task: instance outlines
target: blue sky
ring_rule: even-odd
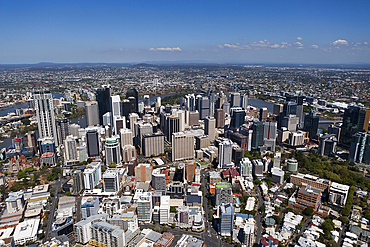
[[[126,1],[36,1],[3,1],[0,5],[0,64],[49,62],[64,63],[91,62],[132,62],[155,61],[190,61],[250,63],[318,63],[323,64],[370,63],[370,1],[350,1],[346,0],[330,1],[305,1],[272,0],[250,1]]]

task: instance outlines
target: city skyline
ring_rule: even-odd
[[[165,1],[153,2],[136,1],[130,3],[115,1],[108,5],[97,1],[81,2],[68,1],[61,3],[38,1],[31,3],[25,1],[21,3],[5,2],[0,11],[0,20],[7,25],[0,26],[0,64],[16,64],[48,62],[61,63],[136,63],[152,61],[165,62],[194,61],[208,63],[254,63],[339,64],[370,63],[370,24],[366,18],[370,3],[366,1],[347,2],[342,0],[335,3],[322,1],[314,2],[302,1],[298,2],[288,1],[283,2],[267,1],[263,3],[238,1],[230,3],[226,2],[169,2]]]

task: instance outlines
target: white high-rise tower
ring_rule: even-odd
[[[33,97],[36,113],[38,123],[39,133],[39,137],[42,138],[47,137],[51,137],[53,138],[56,145],[58,144],[57,132],[56,128],[54,112],[53,101],[52,95],[50,91],[38,91],[40,92],[35,92],[33,93]]]

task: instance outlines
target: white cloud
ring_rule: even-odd
[[[302,37],[298,37],[295,39],[299,40],[302,40]]]
[[[169,48],[171,47],[164,48],[165,47],[161,48],[151,48],[148,50],[153,51],[182,51],[181,48],[177,47]]]
[[[370,43],[368,42],[364,42],[364,45],[368,45]]]
[[[299,42],[295,42],[294,44],[300,47],[304,46],[303,45],[302,43],[298,41]]]
[[[301,46],[297,47],[297,49],[304,49],[302,48],[304,47]]]
[[[340,39],[337,40],[332,43],[331,44],[335,46],[340,45],[348,45],[348,41]]]
[[[320,48],[319,47],[318,45],[311,45],[311,48],[316,49]]]
[[[275,45],[271,45],[270,47],[276,49],[276,48],[280,48],[280,45],[278,44],[273,44]]]
[[[239,48],[239,46],[231,44],[224,44],[224,47],[231,48]]]

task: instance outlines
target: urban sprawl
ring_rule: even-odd
[[[370,243],[370,68],[363,66],[326,66],[162,65],[139,64],[135,65],[114,65],[90,64],[73,65],[42,64],[31,66],[0,66],[0,148],[0,190],[2,203],[0,210],[0,246],[28,246],[165,247],[266,246],[321,247],[326,246],[365,247]]]

